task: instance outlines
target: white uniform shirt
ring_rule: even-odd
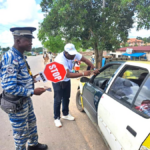
[[[54,61],[59,63],[63,65],[64,65],[64,66],[66,70],[66,72],[68,68],[71,73],[74,64],[73,63],[76,58],[77,60],[81,60],[82,56],[80,53],[77,53],[74,59],[74,60],[69,60],[65,57],[64,52],[62,52],[58,55],[57,56]],[[70,79],[71,78],[66,78],[62,81],[69,81]]]

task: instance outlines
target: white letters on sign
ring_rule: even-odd
[[[49,66],[49,70],[50,69],[52,74],[54,78],[54,79],[58,79],[59,80],[63,78],[61,77],[59,71],[58,73],[58,69],[57,69],[55,64],[51,65],[53,66]]]

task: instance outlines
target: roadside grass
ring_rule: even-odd
[[[82,70],[82,71],[87,69],[87,65],[85,63],[81,63],[80,66],[80,70]]]
[[[83,63],[81,63],[80,66],[80,70],[83,71],[87,70],[87,66],[88,68],[87,64]],[[95,64],[94,65],[95,67]]]

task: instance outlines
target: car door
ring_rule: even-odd
[[[150,100],[150,86],[147,86],[150,81],[150,77],[147,81],[146,75],[148,77],[149,72],[145,69],[138,67],[137,67],[126,65],[112,83],[108,88],[105,94],[102,95],[98,108],[98,124],[103,134],[112,150],[138,150],[140,147],[145,138],[147,137],[150,132],[150,122],[149,118],[150,116],[150,112],[145,115],[143,111],[142,113],[139,108],[142,104],[142,102],[146,99]],[[142,89],[146,86],[147,88],[147,95],[146,97],[145,90]],[[145,77],[141,77],[144,73]]]
[[[93,82],[89,82],[84,85],[83,92],[82,96],[83,100],[84,109],[85,111],[92,121],[92,122],[97,124],[97,109],[99,101],[101,97],[105,90],[107,83],[111,77],[112,77],[114,73],[118,68],[121,64],[119,63],[111,63],[113,64],[108,64],[104,67],[100,70],[102,70],[101,73],[94,78]]]

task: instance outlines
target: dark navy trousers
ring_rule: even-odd
[[[68,81],[64,82],[66,81],[56,83],[52,83],[54,91],[54,119],[60,119],[60,112],[61,102],[62,104],[62,111],[64,116],[68,115],[69,111],[69,103],[70,99],[69,101],[70,96],[71,86],[70,80]]]

